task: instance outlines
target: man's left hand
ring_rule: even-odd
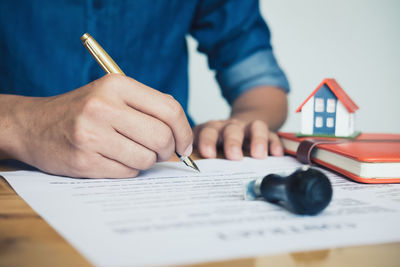
[[[205,158],[215,158],[217,155],[217,151],[218,147],[222,147],[226,158],[232,160],[242,160],[245,148],[248,146],[251,157],[259,159],[265,159],[269,154],[275,156],[283,156],[283,148],[281,143],[277,134],[269,130],[268,125],[264,122],[260,120],[255,120],[248,122],[237,119],[230,119],[228,120],[224,120],[212,121],[199,125],[194,128],[195,144],[201,156]]]

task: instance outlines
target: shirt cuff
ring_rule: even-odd
[[[231,104],[236,100],[236,98],[246,91],[257,86],[275,86],[286,92],[289,92],[289,83],[284,73],[279,66],[273,54],[272,50],[260,50],[238,63],[226,69],[217,72],[216,77],[222,90],[222,93],[226,100]]]

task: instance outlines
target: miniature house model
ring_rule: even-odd
[[[295,112],[301,112],[301,135],[319,135],[326,136],[349,137],[354,134],[354,112],[359,108],[351,99],[334,79],[325,79],[307,98]]]

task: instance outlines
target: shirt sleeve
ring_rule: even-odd
[[[236,98],[244,92],[256,86],[266,85],[279,87],[286,92],[289,92],[289,86],[288,81],[284,73],[278,64],[273,52],[270,42],[270,32],[260,13],[258,0],[200,0],[197,8],[196,13],[191,29],[191,33],[199,42],[198,50],[203,53],[207,54],[210,68],[216,70],[216,78],[220,85],[223,95],[230,104],[234,102]]]

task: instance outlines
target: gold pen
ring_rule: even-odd
[[[96,41],[90,34],[86,33],[80,38],[83,44],[87,49],[90,53],[96,60],[106,73],[116,73],[120,74],[125,75],[124,73],[114,61]],[[192,159],[188,156],[181,156],[176,152],[175,152],[179,159],[183,162],[188,166],[200,172],[197,166]]]

